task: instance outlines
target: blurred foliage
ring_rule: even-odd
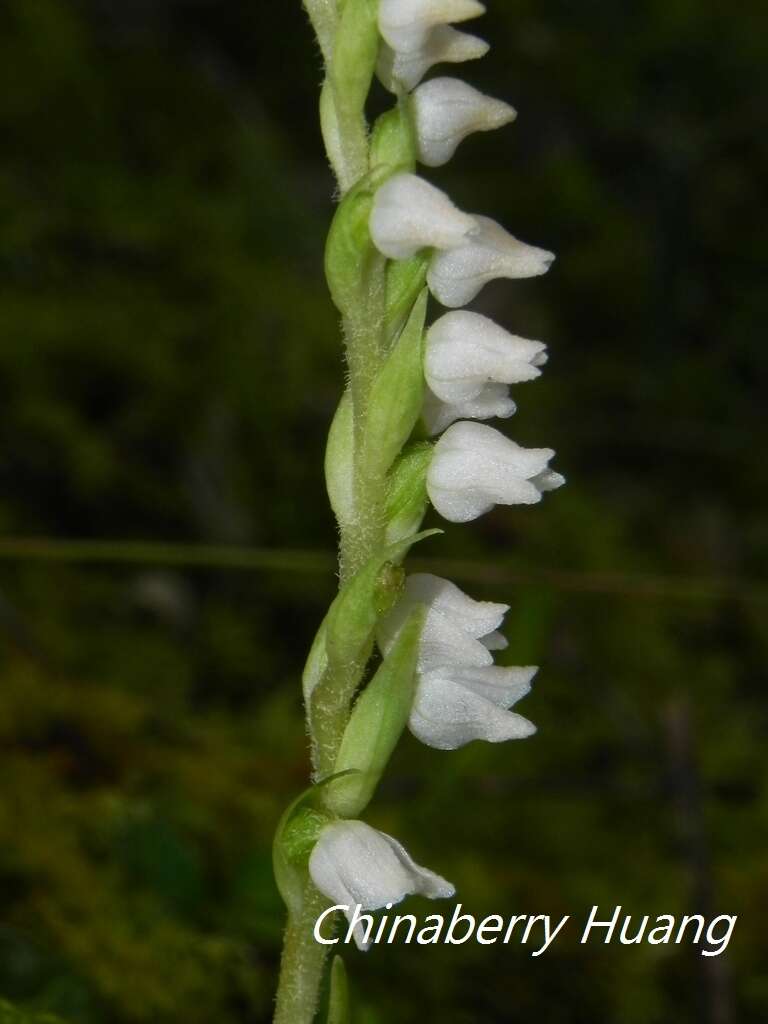
[[[640,1024],[763,1023],[767,1017],[768,814],[765,602],[737,581],[767,578],[766,459],[756,458],[764,424],[766,294],[760,212],[767,162],[763,91],[768,42],[761,0],[649,0],[636,4],[513,1],[492,7],[481,32],[495,43],[491,57],[465,72],[479,86],[513,100],[521,117],[510,131],[467,141],[452,165],[434,176],[467,208],[481,208],[561,257],[546,280],[489,287],[476,307],[518,332],[550,341],[553,361],[541,383],[517,389],[520,411],[510,428],[522,444],[552,444],[571,484],[537,509],[502,510],[424,546],[432,559],[471,558],[517,574],[533,569],[733,580],[730,596],[678,599],[672,594],[567,592],[550,583],[474,585],[473,594],[512,601],[510,659],[544,666],[525,711],[541,726],[535,741],[441,755],[406,739],[370,818],[402,839],[417,858],[452,879],[471,912],[586,914],[593,903],[651,914],[706,907],[741,915],[727,959],[712,961],[675,947],[578,946],[576,931],[537,960],[518,947],[386,948],[347,957],[361,1020]],[[316,128],[318,57],[299,4],[199,0],[8,0],[0,11],[0,268],[0,432],[0,524],[3,534],[332,549],[335,529],[323,498],[321,450],[342,377],[336,324],[320,271],[332,189]],[[268,1021],[283,912],[271,879],[269,839],[282,807],[305,785],[306,757],[297,684],[303,657],[336,582],[331,575],[46,564],[21,561],[4,566],[0,601],[3,653],[0,699],[0,988],[2,1024],[59,1018],[72,1024]]]

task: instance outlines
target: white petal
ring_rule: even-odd
[[[437,435],[457,420],[472,419],[508,418],[516,412],[516,405],[509,395],[508,385],[494,383],[485,385],[476,397],[452,403],[444,402],[439,399],[428,390],[425,396],[423,414],[424,421],[430,435]]]
[[[459,144],[473,132],[494,130],[510,123],[516,116],[516,112],[509,104],[485,95],[459,79],[447,77],[439,77],[420,85],[412,95],[412,100],[416,133],[418,158],[424,164],[431,167],[441,166],[450,160]]]
[[[406,53],[395,51],[384,42],[381,47],[377,71],[381,80],[390,91],[397,93],[399,87],[409,91],[417,85],[429,69],[439,63],[458,63],[481,58],[487,54],[490,46],[483,40],[470,34],[457,31],[448,25],[438,25],[429,32],[421,49]]]
[[[427,334],[425,361],[425,376],[431,391],[445,402],[457,402],[477,397],[489,381],[511,384],[532,380],[540,376],[540,367],[546,360],[546,348],[543,343],[522,338],[511,334],[488,318],[476,313],[461,310],[445,314],[432,325]]]
[[[497,223],[489,218],[477,216],[478,232],[467,237],[463,243],[433,256],[428,273],[428,283],[433,294],[443,305],[453,308],[464,306],[475,298],[485,284],[497,278],[519,279],[537,276],[546,273],[555,257],[552,253],[523,243],[510,234]]]
[[[359,821],[339,821],[329,825],[322,831],[309,859],[309,873],[317,889],[334,903],[350,905],[350,915],[358,904],[365,910],[375,910],[389,903],[398,903],[407,895],[417,893],[433,898],[451,897],[455,891],[453,886],[442,877],[416,864],[403,847],[392,837]],[[357,933],[355,937],[360,948],[366,948]]]
[[[438,749],[453,750],[475,739],[498,742],[530,736],[536,731],[535,726],[523,717],[504,709],[451,678],[450,671],[437,670],[423,676],[418,685],[416,697],[409,721],[410,731],[424,743]]]
[[[413,52],[421,49],[425,46],[430,30],[439,25],[446,25],[470,19],[482,15],[485,11],[484,5],[476,0],[380,0],[378,21],[380,33],[388,44],[395,50],[405,53]]]
[[[457,209],[445,193],[413,174],[401,173],[389,179],[377,190],[370,219],[370,233],[375,246],[389,259],[409,259],[421,249],[428,247],[443,249],[462,244],[470,232],[476,229],[475,219]]]
[[[465,522],[476,518],[497,504],[535,504],[541,499],[541,491],[532,480],[545,471],[554,453],[551,449],[524,449],[494,429],[481,423],[461,422],[452,425],[438,441],[427,475],[427,488],[431,502],[442,516],[452,522]]]

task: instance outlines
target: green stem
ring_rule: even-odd
[[[274,1020],[274,1024],[312,1024],[318,1008],[320,991],[328,952],[333,947],[320,944],[314,938],[314,929],[319,914],[330,905],[309,881],[305,890],[302,910],[297,916],[290,915],[285,933]]]

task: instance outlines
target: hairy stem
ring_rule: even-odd
[[[315,923],[320,913],[328,907],[328,901],[308,882],[305,890],[302,909],[298,915],[291,915],[285,932],[274,1024],[311,1024],[315,1017],[319,1002],[319,995],[329,947],[316,942],[314,938]]]

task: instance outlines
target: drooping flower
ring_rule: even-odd
[[[499,383],[487,383],[475,397],[454,402],[444,402],[427,388],[422,413],[423,420],[429,434],[433,436],[441,433],[454,422],[464,419],[481,420],[496,418],[510,418],[516,411],[516,405],[509,395],[509,386]]]
[[[370,233],[374,244],[382,254],[391,259],[401,260],[411,258],[422,248],[448,249],[462,244],[470,233],[476,230],[475,218],[460,211],[443,192],[414,174],[400,173],[387,180],[376,193],[370,219]]]
[[[398,903],[409,894],[421,894],[433,899],[453,897],[455,889],[447,880],[414,862],[402,845],[390,836],[357,819],[332,822],[323,829],[309,858],[309,873],[317,889],[335,904],[348,906],[347,918],[351,919],[357,906],[367,911]],[[359,948],[365,949],[369,946],[363,939],[363,930],[359,926],[355,931],[355,940]]]
[[[392,612],[379,625],[379,644],[385,654],[390,649],[417,604],[427,608],[420,644],[416,693],[409,720],[409,730],[424,743],[438,749],[455,749],[475,739],[497,742],[530,736],[536,731],[531,722],[508,709],[529,692],[536,667],[500,667],[494,665],[492,651],[505,648],[506,641],[498,629],[508,609],[507,605],[473,600],[450,581],[428,574],[416,574],[408,577],[404,593]]]
[[[423,49],[431,29],[441,25],[448,25],[480,16],[485,12],[485,7],[477,0],[380,0],[378,19],[380,33],[392,49],[404,53],[411,53]]]
[[[427,490],[432,503],[441,516],[452,522],[468,522],[487,512],[496,504],[533,504],[539,502],[544,491],[555,489],[564,483],[565,478],[549,469],[549,462],[555,453],[550,449],[524,449],[493,428],[481,423],[459,422],[450,426],[438,441],[427,474]]]
[[[448,25],[438,25],[428,33],[422,47],[414,51],[404,52],[393,50],[387,43],[382,43],[378,62],[377,73],[387,89],[396,93],[401,90],[412,91],[429,69],[440,63],[456,64],[481,58],[489,51],[489,44],[474,35],[458,31]]]
[[[445,402],[459,402],[477,398],[489,382],[508,384],[530,381],[540,376],[541,368],[547,361],[546,346],[540,342],[514,336],[488,318],[476,313],[465,311],[456,311],[445,314],[432,325],[427,334],[425,361],[425,374],[430,390]]]
[[[509,104],[485,95],[457,78],[439,77],[420,85],[411,96],[416,134],[418,159],[424,164],[431,167],[441,166],[450,160],[459,144],[471,133],[497,129],[513,121],[517,114]]]
[[[431,262],[428,274],[428,282],[433,295],[444,305],[451,308],[461,307],[474,299],[487,282],[500,278],[518,279],[538,276],[546,272],[555,258],[551,252],[521,242],[490,218],[478,215],[475,219],[477,230],[466,235],[463,241],[444,252],[436,253]]]

